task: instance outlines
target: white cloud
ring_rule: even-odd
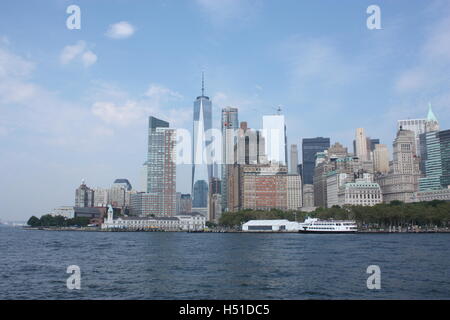
[[[145,117],[146,110],[135,101],[128,101],[123,105],[117,105],[113,102],[95,102],[92,106],[92,113],[103,121],[110,124],[115,124],[121,126],[126,126],[132,123],[141,118]]]
[[[147,117],[152,114],[156,114],[169,119],[178,119],[174,121],[170,121],[172,126],[182,124],[186,119],[181,111],[180,113],[181,108],[171,105],[180,101],[183,97],[177,92],[158,84],[151,84],[143,96],[143,98],[130,98],[129,95],[123,92],[119,95],[114,94],[117,88],[106,84],[102,84],[103,91],[101,92],[102,101],[93,102],[91,112],[102,121],[109,124],[121,127],[126,127],[139,122],[146,121]],[[108,99],[108,93],[112,94]]]
[[[116,23],[109,26],[108,30],[106,33],[107,36],[114,39],[122,39],[127,38],[131,36],[135,33],[135,27],[129,23],[125,21],[121,21],[121,22]]]
[[[97,57],[92,51],[88,50],[85,41],[80,40],[76,44],[72,45],[68,45],[64,47],[60,55],[60,60],[61,64],[67,64],[77,59],[81,61],[85,67],[89,67],[97,61]]]
[[[223,24],[231,21],[235,22],[240,21],[248,21],[254,18],[255,15],[260,11],[260,7],[261,1],[255,0],[196,0],[197,5],[203,10],[207,18],[212,22],[217,25],[223,25]]]
[[[145,94],[147,96],[151,98],[158,99],[159,101],[161,100],[182,99],[182,95],[177,92],[173,91],[168,88],[155,84],[151,84]]]
[[[97,56],[91,51],[87,51],[83,53],[82,58],[83,63],[85,67],[88,67],[95,63],[97,60]]]

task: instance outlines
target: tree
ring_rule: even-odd
[[[41,223],[40,219],[35,216],[31,216],[33,217],[30,217],[27,223],[27,225],[28,225],[32,227],[37,227],[41,225]]]

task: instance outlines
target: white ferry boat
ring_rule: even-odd
[[[300,223],[299,232],[304,233],[354,233],[358,231],[357,226],[355,221],[345,220],[321,220],[314,218],[308,218],[302,223]]]

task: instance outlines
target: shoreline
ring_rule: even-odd
[[[194,233],[233,233],[256,234],[289,234],[302,233],[297,231],[251,231],[253,232],[234,230],[218,230],[198,231],[176,230],[107,230],[103,230],[99,228],[81,228],[59,227],[20,227],[24,230],[54,231],[65,231],[88,232],[116,232],[120,233],[127,232],[142,232],[146,233],[151,232],[171,232]],[[367,230],[360,230],[356,232],[347,234],[413,234],[436,233],[450,233],[450,230],[446,229],[428,230],[414,230],[400,231],[378,230],[369,229]],[[333,232],[328,233],[323,234],[333,234]]]

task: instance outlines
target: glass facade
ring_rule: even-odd
[[[322,152],[330,147],[330,138],[316,137],[318,138],[306,138],[302,140],[302,172],[303,184],[313,184],[313,180],[315,164],[315,156],[317,152]]]
[[[192,183],[191,187],[194,192],[195,182],[202,180],[206,182],[206,194],[200,196],[202,199],[207,197],[208,183],[212,175],[213,166],[210,159],[208,157],[207,149],[211,143],[212,115],[212,103],[208,97],[202,94],[194,101],[193,124],[192,162]],[[194,202],[195,200],[196,193],[192,192]],[[206,159],[204,159],[204,155],[206,155]]]

